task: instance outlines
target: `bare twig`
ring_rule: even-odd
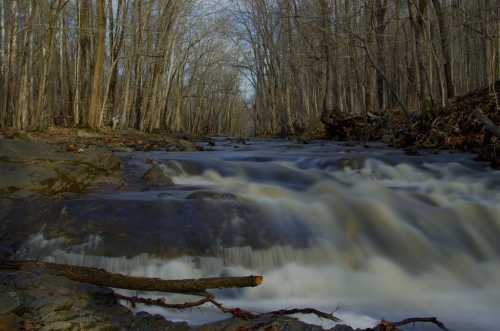
[[[279,310],[271,312],[270,314],[280,316],[286,315],[301,314],[308,314],[315,315],[320,318],[326,319],[337,322],[342,321],[331,313],[327,313],[311,308],[305,308],[303,309],[291,309]]]
[[[199,300],[195,301],[176,304],[167,303],[163,298],[155,299],[150,299],[138,297],[137,296],[133,297],[126,296],[116,293],[115,292],[114,296],[118,299],[128,301],[134,304],[138,303],[143,304],[149,306],[157,306],[170,309],[186,309],[200,306],[209,302],[213,297],[205,297]]]
[[[240,308],[230,308],[226,307],[221,303],[215,300],[214,295],[208,292],[204,292],[198,295],[204,296],[201,300],[194,301],[176,304],[167,303],[163,298],[157,299],[150,299],[138,297],[130,297],[115,293],[115,297],[118,299],[125,300],[135,304],[136,303],[143,304],[149,306],[156,306],[169,309],[186,309],[201,306],[207,303],[210,303],[222,312],[225,313],[230,314],[234,317],[246,320],[251,320],[263,315],[268,315],[281,316],[299,314],[309,314],[316,315],[317,317],[326,319],[337,322],[341,320],[332,314],[323,312],[312,308],[296,309],[285,309],[273,311],[268,313],[256,314]]]

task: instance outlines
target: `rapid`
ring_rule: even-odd
[[[279,308],[316,307],[336,314],[353,327],[370,327],[382,318],[395,320],[415,316],[436,316],[453,330],[496,330],[500,321],[500,173],[474,161],[470,155],[444,152],[412,155],[377,144],[366,147],[319,141],[303,144],[282,140],[251,139],[244,143],[236,143],[224,138],[215,138],[213,146],[206,146],[207,152],[137,152],[120,154],[131,177],[143,173],[154,161],[176,185],[154,187],[146,190],[130,188],[119,192],[96,193],[60,203],[53,211],[57,217],[49,219],[18,251],[18,258],[38,258],[48,261],[98,267],[135,276],[171,278],[260,274],[264,276],[264,284],[253,289],[220,291],[217,297],[227,305],[261,311]],[[176,312],[147,307],[135,307],[163,314],[168,318],[198,324],[227,317],[206,306],[194,311]],[[330,323],[305,316],[305,321],[330,327]],[[54,236],[54,229],[64,228],[60,236]]]

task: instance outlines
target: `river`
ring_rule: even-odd
[[[57,217],[48,218],[43,228],[26,243],[18,253],[20,258],[40,258],[50,261],[102,267],[110,271],[148,277],[187,278],[206,276],[263,274],[265,283],[257,288],[234,291],[222,291],[217,295],[225,304],[259,311],[280,308],[312,306],[335,313],[354,327],[370,327],[380,318],[397,319],[416,316],[437,316],[453,330],[496,331],[500,322],[500,174],[466,154],[442,152],[437,154],[426,152],[414,156],[377,144],[365,147],[322,141],[302,144],[281,140],[252,139],[245,143],[235,143],[225,138],[214,138],[215,146],[206,146],[207,152],[137,152],[120,154],[131,178],[139,176],[155,161],[176,185],[140,188],[131,183],[126,190],[91,194],[59,203],[52,211]],[[207,307],[202,309],[176,312],[147,308],[173,319],[189,320],[193,325],[225,317]],[[326,322],[307,318],[309,322],[331,326]],[[61,231],[61,239],[53,234]]]

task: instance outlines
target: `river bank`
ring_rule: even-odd
[[[376,114],[371,113],[345,117],[333,114],[331,118],[324,119],[325,130],[312,134],[312,137],[320,137],[344,141],[357,141],[362,142],[381,141],[391,147],[404,149],[409,153],[415,154],[422,150],[439,151],[457,151],[475,154],[478,161],[489,162],[493,168],[500,168],[500,114],[500,80],[491,86],[477,89],[449,100],[446,106],[433,102],[429,102],[423,105],[421,112],[412,111],[406,114],[401,108],[388,109]]]

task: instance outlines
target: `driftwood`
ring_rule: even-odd
[[[263,276],[231,277],[203,278],[197,279],[166,280],[155,278],[134,277],[110,273],[101,269],[58,264],[35,261],[0,261],[0,270],[18,270],[38,268],[42,268],[67,278],[74,281],[93,284],[99,286],[141,291],[152,291],[176,293],[202,293],[209,289],[253,287],[260,285],[263,280]]]

